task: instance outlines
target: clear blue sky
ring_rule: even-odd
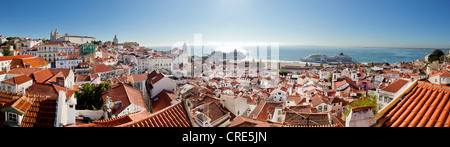
[[[368,46],[391,47],[450,47],[450,0],[444,0],[126,0],[62,0],[2,0],[0,6],[1,17],[0,26],[0,34],[6,36],[12,36],[36,38],[48,38],[51,30],[57,28],[62,33],[91,36],[103,41],[112,40],[116,33],[120,42],[129,41],[136,41],[143,45],[155,45],[170,44],[181,41],[193,41],[194,33],[202,33],[204,42],[212,41],[225,42],[248,42],[252,41],[279,42],[283,44],[319,45],[334,46]]]

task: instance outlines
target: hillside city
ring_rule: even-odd
[[[90,36],[80,36],[60,33],[56,29],[50,31],[50,39],[37,39],[1,36],[0,79],[0,127],[422,127],[450,127],[450,86],[450,72],[449,53],[437,49],[422,59],[410,62],[391,63],[327,63],[289,62],[264,60],[238,61],[236,49],[229,54],[224,53],[215,58],[194,56],[189,55],[187,44],[164,51],[140,46],[138,42],[119,42],[119,36],[115,36],[111,41],[101,42]]]

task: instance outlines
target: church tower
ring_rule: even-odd
[[[54,38],[54,33],[52,29],[50,35],[50,40],[53,40]]]
[[[118,39],[116,34],[113,40],[113,42],[115,45],[119,44]]]
[[[59,37],[58,31],[56,27],[55,32],[52,31],[54,30],[51,31],[50,38],[51,41],[57,41],[57,40]]]

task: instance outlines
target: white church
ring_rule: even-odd
[[[97,40],[94,37],[84,36],[69,35],[68,33],[61,35],[59,34],[57,29],[55,29],[55,32],[51,31],[50,38],[51,41],[71,41],[69,42],[77,44],[92,43],[90,42]]]

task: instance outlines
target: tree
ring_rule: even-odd
[[[284,76],[286,76],[288,73],[288,71],[279,71],[279,75]]]
[[[318,66],[323,67],[323,63],[319,63],[321,64]]]
[[[7,48],[2,48],[3,51],[2,52],[3,55],[6,56],[11,56],[12,54],[11,50],[10,52],[10,47],[5,47]]]
[[[372,110],[375,115],[377,112],[377,97],[374,92],[371,92],[367,98],[365,94],[362,95],[360,99],[358,99],[354,100],[353,106],[349,105],[347,105],[347,109],[343,112],[346,117],[350,112],[353,107],[370,106],[372,106]]]
[[[443,50],[437,49],[433,51],[428,57],[428,61],[431,62],[438,60],[439,60],[442,55],[443,55],[445,54],[441,51]]]
[[[332,82],[333,73],[332,72],[328,78],[328,82]]]
[[[91,41],[91,43],[98,45],[102,43],[102,41],[100,40],[96,41]]]
[[[77,109],[82,110],[97,110],[102,109],[104,104],[103,102],[103,98],[102,93],[106,91],[110,85],[109,83],[102,82],[97,86],[88,83],[84,84],[83,84],[81,89],[75,92],[75,96],[77,100]]]

